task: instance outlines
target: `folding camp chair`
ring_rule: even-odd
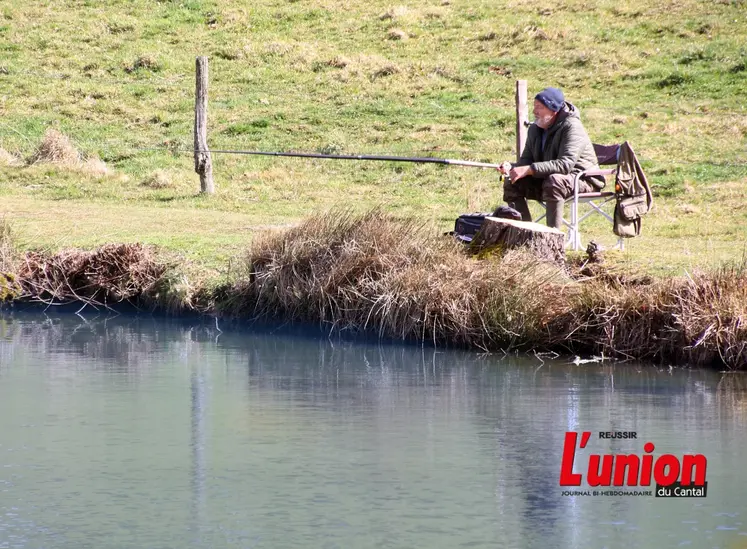
[[[612,216],[603,210],[603,206],[614,201],[617,197],[614,186],[616,182],[612,181],[612,190],[586,193],[579,193],[579,183],[582,179],[594,176],[614,176],[617,171],[617,164],[619,155],[620,145],[603,145],[593,144],[599,166],[615,165],[615,168],[587,170],[576,175],[574,179],[574,195],[565,200],[570,206],[570,222],[563,218],[563,223],[569,230],[566,241],[566,247],[570,246],[572,250],[577,251],[582,248],[580,228],[581,223],[591,215],[597,212],[613,224],[614,220]],[[590,208],[587,212],[580,216],[579,204],[587,204]],[[624,239],[619,237],[615,246],[624,251]],[[535,221],[539,222],[547,214],[543,214]],[[538,202],[545,208],[544,202]]]

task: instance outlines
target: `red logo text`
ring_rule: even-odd
[[[643,446],[643,455],[631,454],[591,454],[585,474],[573,472],[578,436],[577,432],[566,432],[564,443],[560,475],[560,486],[581,486],[584,476],[589,486],[650,486],[653,480],[659,487],[666,487],[678,483],[682,486],[704,486],[706,482],[707,458],[701,454],[687,454],[679,458],[673,454],[663,454],[655,458],[652,454],[656,448],[652,442],[646,442]],[[585,431],[581,433],[580,448],[586,448],[592,433]]]

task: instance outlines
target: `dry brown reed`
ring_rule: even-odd
[[[430,341],[483,348],[531,346],[553,317],[565,309],[566,293],[574,285],[561,269],[516,252],[499,263],[468,258],[456,243],[447,238],[434,241],[432,229],[415,221],[399,221],[377,209],[360,217],[343,210],[313,217],[284,233],[268,234],[254,242],[248,258],[248,276],[237,284],[219,306],[222,312],[239,316],[282,317],[290,320],[323,322],[342,330],[372,330],[383,336]]]
[[[92,251],[67,250],[54,254],[43,252],[27,252],[21,260],[17,269],[17,279],[23,289],[19,299],[52,303],[82,302],[97,306],[108,306],[125,301],[137,305],[156,304],[159,294],[164,291],[167,267],[158,261],[152,248],[139,244],[109,244]]]
[[[342,330],[372,330],[383,336],[494,350],[510,348],[603,353],[608,356],[732,368],[747,368],[747,268],[737,267],[683,279],[660,279],[620,274],[598,265],[591,271],[565,270],[539,260],[527,252],[515,251],[479,260],[466,254],[463,248],[447,239],[435,239],[430,228],[412,221],[400,221],[378,210],[361,216],[339,211],[313,217],[287,232],[268,234],[256,240],[249,253],[247,275],[231,287],[222,289],[216,306],[219,313],[247,317],[279,317],[291,321],[321,322]]]
[[[581,291],[574,298],[567,313],[554,319],[551,328],[551,337],[548,342],[552,347],[556,346],[577,352],[587,351],[625,358],[656,360],[668,355],[671,333],[667,333],[668,304],[665,300],[667,294],[658,282],[650,285],[627,285],[614,282],[604,278],[584,280]]]
[[[622,282],[603,277],[587,281],[568,314],[554,320],[553,331],[559,336],[550,343],[563,345],[576,350],[586,349],[621,357],[734,369],[747,369],[747,265],[723,267],[715,272],[703,273],[688,277],[642,281],[634,278]]]
[[[732,368],[747,368],[747,264],[723,267],[713,274],[701,273],[687,279],[672,291],[673,309],[672,314],[675,326],[680,328],[684,344],[683,351],[690,361],[698,363],[722,363]]]

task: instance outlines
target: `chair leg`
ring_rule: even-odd
[[[581,248],[581,237],[579,228],[577,223],[574,233],[574,239],[573,250],[578,252]]]
[[[535,219],[534,220],[535,223],[540,223],[546,216],[546,207],[545,203],[539,200],[535,201],[542,207],[544,213],[543,213]]]
[[[580,250],[581,246],[581,240],[579,228],[578,215],[577,203],[574,199],[574,201],[570,201],[571,219],[571,226],[569,230],[569,236],[571,243],[571,248],[574,252]]]

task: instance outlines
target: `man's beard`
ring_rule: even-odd
[[[535,120],[535,124],[541,128],[546,129],[551,125],[553,118],[554,115],[547,115],[543,117],[536,117]]]

